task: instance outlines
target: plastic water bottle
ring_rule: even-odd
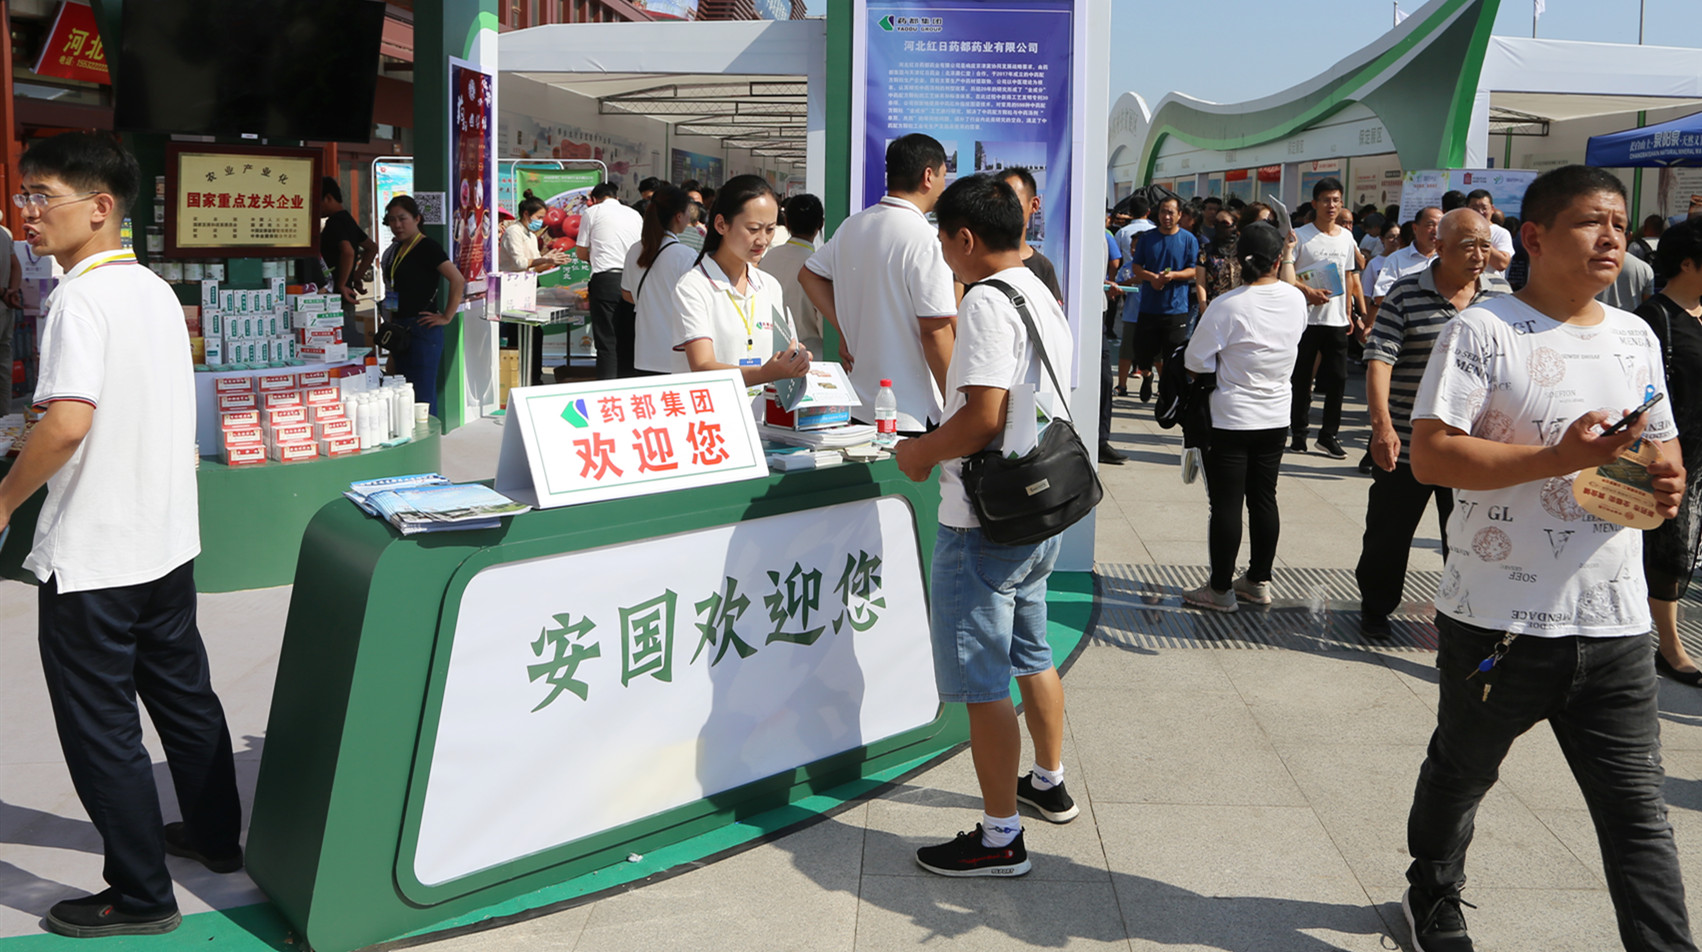
[[[890,448],[897,443],[898,414],[896,400],[890,379],[880,379],[880,388],[876,396],[874,413],[876,429],[874,444],[879,447]]]

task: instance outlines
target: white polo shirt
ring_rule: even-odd
[[[1400,249],[1387,257],[1374,283],[1372,294],[1372,298],[1384,298],[1398,279],[1429,269],[1433,256],[1424,254],[1413,244]]]
[[[33,403],[41,407],[57,401],[78,401],[96,407],[90,430],[72,457],[47,481],[48,494],[37,523],[32,551],[23,564],[43,582],[55,576],[59,593],[119,587],[157,580],[199,554],[198,498],[194,459],[196,412],[193,372],[183,309],[168,284],[138,263],[128,250],[93,255],[69,270],[45,304],[40,340],[40,373]]]
[[[634,347],[634,362],[637,369],[660,373],[683,373],[689,370],[684,354],[672,346],[678,338],[676,315],[671,303],[675,285],[692,266],[697,253],[671,235],[666,238],[650,268],[640,268],[636,262],[642,250],[642,243],[636,243],[630,248],[623,264],[622,289],[633,296],[636,313]]]
[[[922,351],[919,320],[954,317],[957,309],[953,278],[940,250],[937,230],[915,204],[889,195],[843,222],[828,243],[807,260],[808,269],[834,282],[835,309],[855,364],[849,378],[863,402],[852,414],[863,423],[873,422],[873,404],[882,378],[892,378],[900,430],[919,431],[943,419],[943,399]]]
[[[590,247],[589,263],[593,274],[619,270],[623,267],[628,251],[641,237],[643,220],[641,214],[611,197],[581,213],[581,228],[576,243]]]
[[[676,282],[671,303],[677,316],[675,350],[680,352],[692,340],[707,339],[713,343],[716,362],[742,367],[763,365],[774,354],[773,329],[777,322],[792,336],[791,323],[785,313],[781,287],[776,279],[756,267],[749,268],[745,294],[740,295],[713,257],[705,256]],[[761,398],[762,387],[750,388],[753,401]]]

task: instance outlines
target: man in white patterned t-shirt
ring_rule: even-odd
[[[1439,719],[1419,776],[1408,824],[1409,889],[1402,903],[1416,950],[1471,950],[1459,898],[1475,815],[1515,737],[1548,719],[1590,808],[1626,949],[1693,951],[1678,859],[1661,792],[1657,695],[1639,532],[1596,517],[1574,500],[1576,474],[1612,461],[1639,438],[1656,444],[1660,458],[1647,468],[1658,511],[1670,519],[1685,485],[1671,412],[1663,401],[1615,435],[1602,429],[1666,387],[1658,345],[1642,320],[1593,300],[1621,268],[1626,246],[1625,192],[1618,180],[1602,170],[1570,166],[1543,174],[1525,194],[1523,235],[1531,260],[1530,280],[1518,294],[1478,302],[1449,323],[1435,345],[1414,406],[1411,462],[1417,480],[1455,489],[1446,572],[1437,595]]]

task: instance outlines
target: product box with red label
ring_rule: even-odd
[[[304,390],[308,390],[330,386],[329,373],[323,369],[303,370],[296,373],[297,386]]]
[[[303,391],[303,402],[308,405],[323,405],[340,404],[341,396],[340,388],[333,386],[323,386]]]
[[[299,339],[301,344],[311,346],[324,346],[344,343],[341,326],[334,328],[324,328],[304,329],[299,332]]]
[[[227,449],[233,446],[252,445],[264,445],[265,441],[262,429],[258,426],[233,428],[222,431],[223,446]]]
[[[324,437],[317,442],[322,455],[328,457],[335,457],[355,454],[360,451],[359,438],[352,436]]]
[[[315,424],[316,435],[320,438],[336,438],[354,435],[353,422],[345,417],[325,421]]]
[[[278,443],[274,445],[271,455],[273,459],[282,462],[295,462],[314,459],[318,457],[318,443],[311,442],[300,442]]]
[[[299,405],[270,408],[264,411],[264,422],[267,427],[274,429],[281,426],[307,423],[306,409]]]
[[[270,442],[277,444],[296,442],[311,442],[314,438],[314,427],[310,424],[304,423],[279,425],[270,428]]]
[[[347,418],[341,403],[311,405],[306,408],[308,413],[308,422],[316,424]]]
[[[291,406],[301,406],[303,402],[301,392],[294,390],[275,391],[262,394],[263,407],[268,409]]]
[[[221,428],[225,430],[250,427],[259,427],[261,423],[259,411],[255,410],[241,410],[228,412],[221,414]]]
[[[237,393],[249,393],[254,391],[254,382],[252,377],[232,375],[219,375],[214,377],[214,388],[215,394]]]
[[[295,372],[261,374],[258,378],[258,389],[263,393],[267,392],[290,391],[297,388]]]
[[[260,464],[265,462],[267,455],[264,445],[258,444],[246,444],[244,445],[227,447],[225,451],[225,461],[228,466],[235,466]]]
[[[217,409],[221,412],[257,409],[257,396],[252,392],[221,393],[216,397]]]
[[[306,361],[317,362],[343,361],[348,359],[348,349],[346,344],[334,343],[335,344],[305,345],[297,348],[298,358]]]

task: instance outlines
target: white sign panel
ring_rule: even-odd
[[[938,713],[920,556],[912,511],[901,498],[884,497],[605,548],[495,566],[476,574],[461,597],[412,868],[419,881],[431,887],[925,725]]]
[[[1405,173],[1401,204],[1402,223],[1415,219],[1421,209],[1441,206],[1442,195],[1452,189],[1469,195],[1473,190],[1484,189],[1490,192],[1495,206],[1506,215],[1517,216],[1521,213],[1524,192],[1540,173],[1533,170],[1509,169],[1411,170]]]
[[[540,509],[764,477],[769,474],[747,391],[738,370],[703,372],[512,389],[495,486],[498,491]]]

